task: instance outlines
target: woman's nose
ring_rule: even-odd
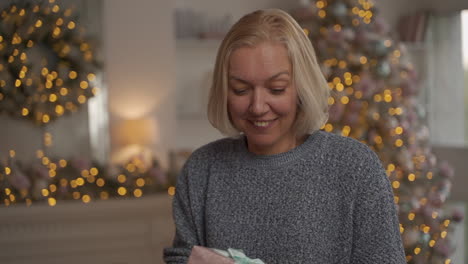
[[[251,114],[252,114],[256,116],[260,116],[268,112],[269,107],[267,101],[266,95],[263,92],[261,88],[259,88],[255,87],[254,92],[253,91],[251,100],[250,109]]]

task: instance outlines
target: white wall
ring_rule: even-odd
[[[429,69],[427,78],[428,82],[429,100],[427,106],[429,122],[429,126],[431,133],[431,143],[435,145],[450,146],[454,147],[467,145],[465,138],[465,124],[466,120],[465,116],[464,93],[464,74],[462,60],[461,29],[461,19],[460,14],[455,13],[453,14],[442,14],[432,18],[431,22],[427,53]]]
[[[248,0],[227,1],[211,0],[176,0],[175,2],[177,8],[181,8],[188,7],[207,16],[214,17],[220,17],[226,14],[232,15],[233,20],[236,21],[243,15],[258,9],[271,8],[279,8],[287,10],[293,7],[298,5],[298,0],[254,0],[256,1]]]
[[[468,1],[464,0],[446,0],[442,1],[438,0],[417,0],[418,4],[421,6],[425,6],[434,10],[439,13],[444,13],[458,11],[465,9],[468,9]]]
[[[395,0],[374,0],[375,5],[378,9],[381,15],[387,22],[392,28],[396,28],[398,21],[399,17],[406,14],[410,13],[420,8],[421,8],[421,4],[417,1]]]
[[[174,64],[175,58],[172,16],[173,0],[140,0],[137,5],[134,1],[120,0],[104,0],[103,9],[103,33],[104,51],[109,99],[109,108],[111,119],[111,130],[120,121],[125,119],[152,118],[157,122],[157,141],[154,147],[158,157],[165,165],[167,158],[167,151],[174,143],[175,135],[174,78]]]
[[[397,25],[398,17],[402,15],[408,14],[419,9],[424,9],[431,10],[438,14],[459,11],[464,9],[468,9],[468,1],[464,0],[446,0],[442,1],[438,0],[414,0],[410,1],[404,0],[373,0],[382,15],[392,27]]]

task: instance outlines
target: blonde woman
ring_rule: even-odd
[[[242,17],[228,32],[218,51],[208,107],[208,118],[213,126],[229,137],[203,146],[191,155],[178,179],[173,205],[176,232],[172,247],[164,250],[164,258],[167,263],[186,263],[194,245],[225,250],[229,248],[240,249],[250,258],[258,258],[267,263],[406,263],[391,186],[377,155],[365,145],[355,140],[318,130],[327,121],[329,88],[321,72],[311,43],[298,24],[284,11],[271,9],[257,11]]]

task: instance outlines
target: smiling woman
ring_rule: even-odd
[[[246,47],[235,50],[231,56],[229,69],[228,110],[232,122],[239,131],[243,131],[248,139],[248,150],[257,154],[275,154],[287,151],[297,146],[296,135],[291,129],[296,116],[297,100],[297,94],[295,86],[291,83],[291,67],[286,48],[281,44],[263,43],[253,47]]]
[[[178,178],[173,205],[176,232],[172,247],[164,249],[164,258],[167,263],[196,263],[194,256],[198,256],[199,246],[230,251],[240,249],[246,256],[269,264],[282,263],[406,263],[391,186],[379,159],[367,146],[355,140],[320,131],[328,116],[329,87],[321,72],[311,43],[302,29],[287,13],[276,9],[255,11],[243,17],[228,32],[218,51],[208,106],[208,116],[212,125],[229,137],[201,147],[191,155]],[[214,258],[203,263],[218,263]]]

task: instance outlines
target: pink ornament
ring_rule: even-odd
[[[397,155],[396,158],[398,162],[399,165],[406,171],[413,171],[414,169],[414,164],[411,158],[411,156],[407,148],[402,147],[400,151]]]
[[[74,158],[71,163],[73,167],[78,168],[76,169],[83,170],[90,169],[91,167],[91,161],[89,159],[83,158]]]
[[[433,208],[429,207],[431,206],[425,205],[420,208],[420,212],[422,212],[422,213],[424,217],[424,218],[428,219],[432,218]]]
[[[339,102],[335,102],[334,104],[330,106],[329,111],[329,121],[332,122],[338,122],[342,118],[345,107],[346,106]]]
[[[407,71],[407,78],[411,81],[418,81],[419,79],[419,78],[418,74],[414,68],[408,68]]]
[[[419,130],[418,130],[416,135],[418,140],[424,142],[428,141],[430,136],[430,134],[429,130],[427,126],[421,126]]]
[[[351,126],[354,126],[358,124],[359,120],[359,113],[357,112],[347,111],[344,116],[344,124]]]
[[[412,80],[404,80],[400,85],[401,89],[402,87],[403,96],[413,96],[417,95],[418,91],[418,87],[416,82]]]
[[[338,31],[337,31],[333,29],[335,28],[331,27],[329,29],[328,27],[328,32],[327,37],[330,42],[335,43],[340,43],[344,42],[345,38],[345,35],[342,30]]]
[[[435,207],[440,208],[444,202],[445,200],[445,198],[438,192],[433,192],[429,195],[428,199],[431,204]]]
[[[108,164],[107,168],[106,173],[104,176],[105,178],[112,179],[116,179],[118,175],[120,172],[119,168],[114,164]]]
[[[66,186],[61,186],[57,189],[59,190],[57,191],[59,195],[66,195],[68,192],[68,187]]]
[[[381,119],[382,121],[382,125],[385,130],[385,131],[389,131],[394,129],[399,126],[399,122],[398,121],[395,117],[391,116],[386,116],[386,117]]]
[[[452,185],[452,184],[451,180],[447,179],[443,179],[445,180],[440,181],[438,185],[439,185],[439,191],[444,198],[444,201],[447,198],[450,192]]]
[[[443,239],[438,239],[437,242],[434,247],[435,251],[439,253],[440,254],[445,257],[449,257],[451,253],[452,250],[451,249],[447,242],[447,240]]]
[[[376,133],[375,129],[370,129],[368,132],[367,137],[367,141],[370,142],[374,142],[375,137],[377,136],[377,131]]]
[[[452,220],[456,222],[461,222],[464,218],[464,214],[458,209],[454,209],[452,216]]]
[[[435,155],[431,153],[429,154],[428,155],[427,160],[431,168],[435,167],[437,163],[437,159]]]
[[[389,33],[390,27],[389,25],[382,17],[378,16],[374,19],[374,24],[377,32],[382,35],[385,35]]]
[[[419,231],[415,230],[408,230],[404,232],[402,236],[403,241],[406,246],[411,246],[417,243],[419,239],[420,233]]]
[[[404,120],[402,121],[401,122],[401,127],[402,127],[404,132],[410,131],[409,130],[410,126],[410,122],[409,124],[408,120]]]
[[[414,256],[413,260],[415,264],[427,264],[427,260],[425,259],[426,258],[420,255],[415,255],[417,256]]]
[[[359,112],[361,109],[363,105],[362,101],[350,101],[348,105],[348,107],[351,111],[355,112]]]
[[[415,196],[413,199],[412,197],[410,204],[411,202],[411,206],[414,211],[418,211],[420,209],[421,205],[419,201]]]
[[[414,196],[420,198],[418,197],[423,197],[425,193],[425,189],[421,186],[416,186],[413,190],[413,192]]]
[[[321,39],[317,41],[315,47],[316,45],[317,50],[321,51],[325,51],[326,50],[328,46],[327,42],[323,39]]]
[[[453,178],[454,174],[454,170],[447,161],[441,161],[439,164],[439,168],[441,175],[442,176],[446,178]]]
[[[356,41],[358,45],[366,45],[369,40],[369,39],[367,31],[363,30],[359,30],[356,34],[355,37],[355,41]]]
[[[300,8],[298,8],[292,11],[291,12],[291,13],[295,19],[299,21],[303,20],[307,20],[313,18],[315,18],[314,15],[317,11],[316,12],[317,8],[316,5],[311,4],[309,1],[306,1],[308,3],[301,3],[305,1],[301,1],[300,0],[302,7]]]
[[[30,188],[31,186],[31,182],[29,178],[22,172],[17,168],[12,168],[12,171],[9,178],[9,182],[10,182],[12,186],[18,190],[26,190]]]
[[[412,156],[416,154],[418,150],[418,146],[415,144],[411,144],[410,142],[408,149],[410,153]],[[412,136],[412,134],[409,135]]]
[[[410,123],[414,123],[418,121],[417,115],[415,111],[413,110],[415,109],[408,108],[406,112],[407,114],[407,118]]]
[[[362,92],[364,98],[368,98],[374,94],[377,89],[377,84],[373,78],[368,73],[364,73],[361,75],[361,79],[360,82],[355,85],[355,89]]]
[[[42,165],[37,164],[33,166],[33,170],[34,174],[37,178],[46,179],[46,180],[49,179],[49,173],[47,168]]]
[[[346,41],[351,41],[355,39],[356,35],[355,31],[351,30],[353,29],[347,28],[343,30],[343,33]]]
[[[167,176],[160,168],[154,167],[150,169],[149,172],[148,172],[151,177],[155,179],[158,183],[163,185],[167,184],[168,178],[167,180]]]

